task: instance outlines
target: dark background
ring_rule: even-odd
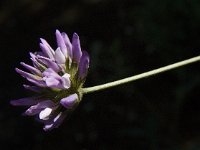
[[[22,84],[26,81],[17,74],[14,69],[22,61],[30,63],[28,51],[39,51],[39,38],[43,36],[55,49],[55,30],[58,29],[72,35],[74,31],[80,35],[82,48],[89,52],[91,60],[89,74],[85,86],[92,86],[134,75],[195,56],[199,55],[200,47],[200,0],[81,0],[77,1],[59,0],[0,0],[0,72],[1,76],[0,85],[0,143],[1,149],[40,150],[118,150],[200,150],[200,91],[199,63],[194,64],[174,70],[152,77],[96,93],[85,95],[82,102],[70,118],[63,123],[61,127],[50,132],[44,132],[41,125],[32,118],[20,116],[24,108],[10,106],[9,100],[30,96],[28,92],[23,89]]]

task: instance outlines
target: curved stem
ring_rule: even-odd
[[[82,88],[81,91],[84,94],[91,93],[93,92],[102,90],[113,87],[130,82],[144,78],[146,78],[160,73],[164,72],[180,67],[190,64],[195,62],[200,61],[200,56],[198,56],[182,61],[169,65],[156,69],[154,69],[154,70],[139,74],[140,75],[137,75],[129,77],[119,80],[112,82],[111,82],[104,84],[91,87],[86,88]]]

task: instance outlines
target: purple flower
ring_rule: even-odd
[[[16,68],[16,72],[29,81],[32,85],[24,85],[25,89],[35,92],[36,96],[24,98],[16,100],[12,100],[11,104],[15,106],[26,106],[27,108],[23,115],[32,116],[36,116],[39,120],[39,121],[44,123],[44,130],[47,131],[58,127],[63,121],[70,111],[74,109],[81,100],[82,96],[80,92],[79,92],[83,85],[88,72],[89,64],[89,56],[87,52],[81,50],[79,36],[74,32],[71,43],[68,36],[66,33],[60,33],[60,31],[56,30],[56,37],[57,47],[55,50],[49,45],[47,41],[41,38],[40,46],[41,50],[40,52],[30,53],[30,58],[32,62],[32,65],[29,65],[23,62],[20,63],[27,71]]]

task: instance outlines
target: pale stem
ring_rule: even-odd
[[[156,69],[154,69],[154,70],[139,74],[140,75],[137,75],[129,77],[119,80],[112,82],[111,82],[104,84],[91,87],[83,88],[81,89],[81,93],[84,94],[91,93],[97,91],[103,90],[106,89],[120,85],[130,82],[135,81],[140,79],[149,77],[160,73],[164,72],[180,67],[190,64],[195,62],[200,61],[200,56],[198,56],[182,61],[169,65]]]

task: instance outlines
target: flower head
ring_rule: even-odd
[[[24,114],[30,116],[36,116],[40,121],[44,123],[44,131],[50,130],[59,126],[63,121],[70,111],[74,109],[81,100],[82,96],[80,92],[79,92],[85,81],[87,74],[89,66],[89,56],[87,52],[81,50],[79,36],[74,32],[71,43],[66,33],[60,33],[60,31],[56,30],[56,35],[57,47],[55,50],[49,45],[47,41],[41,38],[40,46],[41,50],[40,52],[30,53],[31,60],[33,65],[29,65],[23,62],[20,63],[27,71],[16,68],[16,72],[29,81],[32,85],[24,85],[24,89],[30,90],[36,93],[36,96],[14,100],[11,101],[11,104],[15,106],[27,106],[28,108]]]

